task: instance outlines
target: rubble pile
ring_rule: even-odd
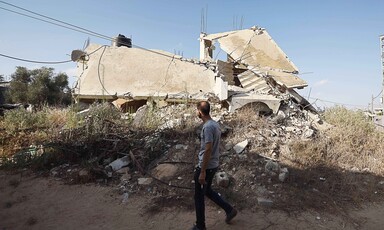
[[[235,124],[238,120],[238,113],[242,112],[230,113],[220,104],[213,104],[211,112],[212,118],[220,123],[222,131],[222,144],[221,165],[215,181],[217,186],[222,187],[222,193],[236,193],[238,197],[246,197],[251,203],[242,205],[258,204],[270,206],[275,199],[280,199],[277,190],[281,189],[283,184],[289,181],[290,169],[281,162],[282,156],[289,159],[290,154],[289,147],[290,141],[299,140],[310,140],[315,137],[317,130],[314,124],[321,126],[321,119],[313,120],[318,116],[302,110],[297,106],[291,105],[285,107],[277,114],[258,118],[266,123],[261,128],[249,123],[243,123],[241,131]],[[179,130],[188,134],[182,136],[174,135],[167,143],[167,149],[148,169],[144,178],[129,177],[132,180],[123,180],[120,185],[122,194],[127,192],[134,193],[138,192],[132,190],[132,184],[137,184],[136,189],[150,194],[156,197],[163,196],[167,197],[178,196],[184,192],[190,192],[193,187],[193,170],[196,163],[195,159],[199,144],[198,135],[200,131],[200,122],[194,113],[196,105],[176,104],[153,110],[152,116],[163,118],[154,134],[160,135],[168,130]],[[244,132],[241,136],[248,137],[233,144],[238,131]],[[247,116],[258,116],[257,111]]]
[[[46,158],[45,165],[50,168],[49,175],[70,183],[78,183],[95,182],[105,184],[114,183],[122,197],[122,202],[129,202],[129,196],[135,194],[148,194],[154,198],[181,199],[190,199],[190,193],[193,187],[193,171],[197,162],[196,157],[199,146],[199,135],[201,127],[201,121],[195,116],[196,109],[195,104],[168,104],[158,109],[150,104],[142,106],[135,114],[123,114],[120,120],[131,119],[128,123],[120,123],[109,120],[103,120],[102,133],[87,135],[85,128],[70,131],[62,130],[61,134],[49,143],[43,146],[45,150],[41,156]],[[310,140],[315,137],[317,130],[314,125],[322,126],[317,116],[301,109],[293,104],[283,105],[278,113],[260,117],[259,112],[251,110],[231,113],[221,104],[212,102],[211,117],[221,125],[222,135],[221,166],[214,183],[221,188],[220,192],[232,199],[236,199],[239,206],[252,206],[256,204],[270,206],[279,199],[284,185],[290,181],[291,170],[282,159],[290,159],[289,145],[290,141],[301,139]],[[56,150],[58,158],[53,160],[48,157],[52,148]],[[91,127],[92,119],[85,119],[84,127]],[[153,122],[151,130],[143,128],[149,122]],[[249,203],[243,203],[246,197]]]

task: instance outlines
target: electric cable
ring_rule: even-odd
[[[2,1],[0,1],[0,3],[1,3],[17,8],[25,11],[39,16],[45,18],[50,19],[50,20],[58,22],[69,26],[77,28],[96,35],[100,35],[99,36],[108,38],[110,38],[106,36],[90,30],[86,29],[82,27],[77,26],[66,22],[43,15],[35,12],[18,6]]]
[[[365,105],[361,105],[353,104],[342,103],[331,101],[321,99],[317,98],[309,97],[311,99],[320,101],[334,104],[341,105],[349,106],[362,107],[366,107]]]
[[[52,22],[36,17],[22,13],[12,10],[1,7],[0,8],[1,9],[17,14],[34,19],[45,22],[51,24],[68,29],[82,33],[87,34],[93,36],[100,37],[98,38],[106,39],[103,37],[101,37],[95,34],[84,31],[77,29],[72,28],[68,26],[62,25],[58,23]]]
[[[104,53],[106,49],[106,46],[103,46],[104,48],[100,56],[98,64],[98,70],[97,68],[98,74],[98,78],[101,85],[103,89],[107,94],[111,96],[111,95],[107,90],[104,85],[104,84],[101,79],[100,70],[101,60]]]
[[[38,15],[41,17],[47,18],[54,21],[59,22],[66,25],[63,25],[43,19],[29,15],[19,12],[1,7],[0,8],[1,9],[17,14],[31,18],[51,24],[71,30],[100,38],[103,39],[111,41],[115,41],[116,39],[87,29],[59,20],[28,10],[21,7],[16,6],[12,4],[7,3],[3,1],[0,1],[0,3],[6,4],[24,10],[33,14]],[[119,42],[120,44],[127,45],[132,45],[132,47],[134,47],[150,52],[167,57],[172,58],[173,58],[173,56],[162,53],[142,47],[137,45],[129,44],[123,42]],[[76,28],[71,28],[70,26],[74,27]]]
[[[42,64],[60,64],[72,62],[72,60],[60,61],[38,61],[25,59],[9,56],[4,54],[0,54],[0,56],[1,56],[12,59],[26,62]]]
[[[377,96],[372,98],[372,99],[376,99],[378,97],[382,94],[383,90],[381,90]]]

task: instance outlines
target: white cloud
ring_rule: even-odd
[[[317,86],[321,86],[325,85],[329,82],[328,79],[325,79],[318,81],[313,85]]]

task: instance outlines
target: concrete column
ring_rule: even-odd
[[[208,40],[206,40],[203,38],[207,35],[203,33],[201,33],[200,36],[199,41],[200,39],[200,61],[208,60],[212,60],[213,53],[211,48],[212,44],[212,41]]]

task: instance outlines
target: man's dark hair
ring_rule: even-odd
[[[199,102],[198,102],[197,106],[198,110],[199,110],[205,115],[209,115],[210,111],[210,106],[209,102],[205,101],[201,101]]]

